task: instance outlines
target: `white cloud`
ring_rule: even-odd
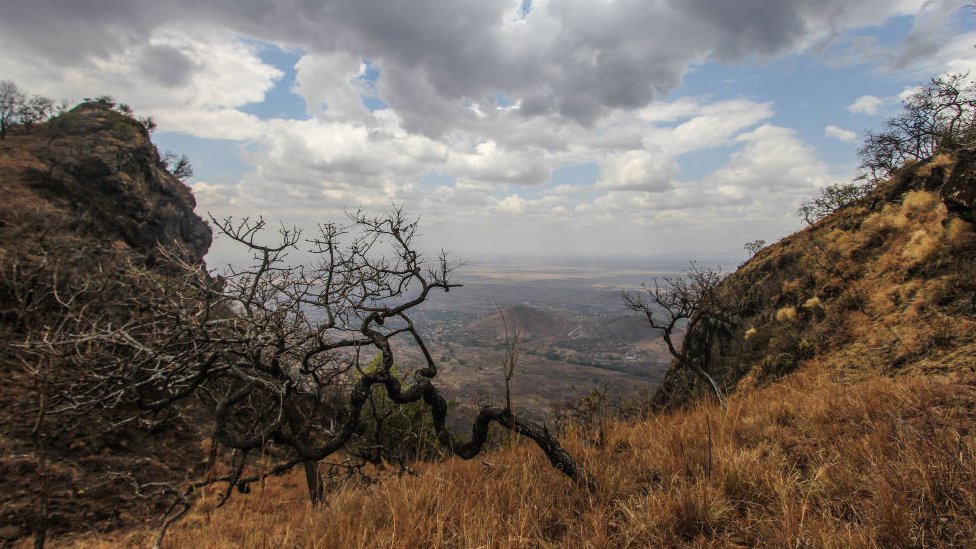
[[[837,127],[833,125],[827,125],[824,132],[825,136],[850,143],[856,142],[858,139],[858,135],[854,132]]]
[[[609,155],[601,161],[601,174],[596,187],[620,190],[662,191],[671,187],[673,179],[679,174],[680,167],[676,161],[662,151],[653,152],[644,150],[637,151],[625,151]]]
[[[498,206],[499,210],[509,213],[513,213],[518,214],[524,212],[526,203],[524,199],[517,194],[513,194],[499,201]]]
[[[885,103],[883,99],[873,95],[866,95],[858,98],[846,108],[848,111],[854,113],[870,115],[877,115]]]

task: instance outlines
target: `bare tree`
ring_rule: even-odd
[[[976,121],[976,84],[969,81],[968,74],[943,76],[934,79],[904,99],[902,112],[886,121],[883,130],[867,132],[864,144],[857,150],[866,176],[874,182],[888,177],[893,170],[910,160],[923,160],[943,150],[952,150],[973,142],[973,128]]]
[[[13,81],[5,80],[0,82],[0,139],[4,138],[10,127],[19,124],[30,130],[34,125],[49,119],[54,109],[54,100],[38,95],[28,97]]]
[[[8,80],[4,80],[0,82],[0,139],[5,138],[8,130],[12,125],[16,123],[23,105],[26,99],[25,95],[14,82]]]
[[[712,346],[717,336],[730,328],[730,322],[719,287],[723,277],[719,270],[701,267],[692,262],[684,277],[663,277],[661,281],[655,279],[652,286],[643,285],[640,291],[625,293],[622,297],[627,308],[644,316],[650,327],[660,330],[670,353],[679,366],[690,370],[710,387],[720,402],[724,400],[724,395],[716,381],[707,371]],[[680,342],[676,341],[677,331],[684,326],[685,336]]]
[[[813,225],[838,210],[850,206],[868,194],[873,189],[873,184],[856,181],[848,183],[838,183],[821,188],[816,196],[801,204],[796,212],[808,225]]]
[[[765,239],[758,239],[745,243],[744,248],[749,254],[750,258],[754,256],[767,245]]]
[[[170,171],[175,177],[183,181],[194,176],[194,172],[189,158],[186,154],[178,155],[172,151],[167,151],[161,156],[160,161],[163,167]]]
[[[247,268],[232,269],[218,280],[172,253],[160,253],[159,267],[172,275],[132,267],[119,277],[121,287],[138,289],[111,294],[112,303],[101,303],[98,310],[127,311],[126,318],[108,317],[94,311],[71,311],[72,322],[28,340],[24,348],[39,359],[57,358],[70,373],[57,392],[60,404],[48,402],[48,418],[61,409],[129,407],[149,412],[172,409],[177,402],[194,396],[204,402],[212,418],[211,468],[218,459],[228,460],[229,473],[191,483],[169,517],[185,514],[191,492],[205,484],[224,483],[224,502],[235,488],[244,493],[254,481],[301,466],[305,472],[311,500],[318,501],[325,495],[317,464],[340,450],[354,437],[374,387],[381,387],[390,401],[398,405],[422,402],[429,408],[436,438],[448,453],[470,460],[482,450],[491,422],[534,440],[557,469],[588,488],[594,481],[543,426],[515,417],[510,404],[481,406],[467,441],[457,439],[446,429],[447,402],[432,382],[439,370],[411,315],[416,307],[428,300],[433,292],[457,287],[451,276],[457,266],[443,254],[430,263],[413,247],[418,225],[396,208],[387,215],[373,218],[356,212],[347,224],[322,224],[314,238],[303,240],[300,230],[281,227],[275,243],[262,241],[268,223],[261,219],[212,219],[217,231],[251,252],[254,262]],[[424,361],[411,372],[409,382],[395,372],[395,341],[409,341],[420,349]],[[308,266],[291,264],[289,255],[302,250],[314,259]],[[258,467],[259,456],[275,456],[276,464]],[[380,356],[376,367],[366,368],[362,356]]]

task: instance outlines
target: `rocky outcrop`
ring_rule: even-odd
[[[155,246],[179,247],[185,250],[190,261],[201,262],[211,242],[211,233],[206,223],[193,211],[196,204],[189,188],[167,171],[143,126],[135,120],[96,103],[86,103],[28,134],[11,137],[4,146],[20,149],[8,152],[19,157],[20,162],[13,162],[4,175],[5,188],[23,185],[22,193],[33,194],[34,202],[44,202],[58,212],[55,219],[48,217],[38,220],[22,219],[24,228],[41,223],[50,232],[52,222],[74,232],[125,246],[151,260]]]
[[[976,149],[966,149],[957,154],[952,171],[941,187],[940,194],[949,212],[971,223],[976,222]]]

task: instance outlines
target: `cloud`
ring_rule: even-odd
[[[880,110],[886,102],[880,98],[873,95],[866,95],[857,98],[856,100],[847,107],[847,110],[852,113],[871,115],[875,115],[879,114]]]
[[[913,20],[912,30],[902,43],[900,50],[890,63],[892,67],[899,70],[919,64],[923,64],[939,55],[946,47],[950,41],[945,40],[945,31],[951,19],[960,8],[959,4],[954,0],[930,0],[925,2]]]
[[[827,125],[824,132],[825,136],[847,142],[852,143],[857,141],[858,137],[856,133],[848,130],[843,129],[833,125]]]
[[[96,58],[107,59],[165,28],[196,27],[202,37],[215,29],[308,51],[299,90],[317,105],[327,90],[343,89],[348,68],[334,72],[338,59],[371,59],[384,73],[376,87],[383,100],[400,113],[407,130],[437,137],[472,118],[463,106],[466,101],[480,102],[497,92],[519,104],[521,117],[551,116],[589,125],[612,111],[638,109],[674,90],[690,67],[708,60],[730,62],[797,51],[836,36],[845,29],[878,24],[895,15],[915,13],[924,3],[920,0],[825,0],[814,5],[801,0],[785,0],[774,4],[753,0],[731,0],[719,6],[705,0],[666,0],[653,4],[632,0],[613,2],[578,0],[539,2],[523,17],[514,17],[521,3],[462,0],[446,3],[429,0],[408,4],[354,0],[254,2],[177,0],[161,5],[130,0],[94,4],[81,11],[69,0],[53,0],[42,5],[23,3],[9,8],[0,24],[4,45],[21,57],[35,57],[59,66],[84,65]],[[919,37],[945,13],[942,7],[926,9],[934,15],[919,24]],[[925,57],[926,48],[911,45],[912,58]],[[333,102],[344,103],[333,93]]]
[[[671,187],[673,179],[679,174],[680,167],[675,160],[661,151],[654,152],[643,150],[637,151],[626,151],[609,155],[601,161],[601,174],[596,187],[618,190],[647,191],[664,191]]]
[[[525,208],[525,200],[521,198],[518,194],[513,194],[503,199],[498,202],[498,208],[505,212],[518,214],[523,212]]]

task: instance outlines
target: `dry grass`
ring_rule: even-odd
[[[690,546],[859,547],[970,546],[976,542],[976,377],[930,377],[876,378],[849,386],[833,382],[810,366],[780,384],[734,396],[724,408],[708,402],[687,411],[637,422],[610,424],[600,447],[582,444],[585,433],[572,434],[566,443],[600,479],[596,494],[581,493],[546,464],[542,454],[528,444],[517,444],[470,462],[455,460],[423,467],[418,477],[388,478],[370,487],[346,486],[331,494],[327,504],[316,509],[304,503],[301,478],[269,481],[251,496],[236,496],[225,509],[199,508],[169,534],[168,547],[639,547]],[[147,529],[109,538],[75,540],[77,547],[113,547],[147,543],[153,533]]]
[[[976,237],[976,228],[973,224],[959,218],[952,218],[949,223],[946,232],[946,237],[951,246],[957,249],[962,249],[969,245],[971,245]]]
[[[791,306],[785,306],[776,310],[775,315],[775,319],[780,322],[787,322],[795,320],[797,317],[797,311],[795,307]]]

